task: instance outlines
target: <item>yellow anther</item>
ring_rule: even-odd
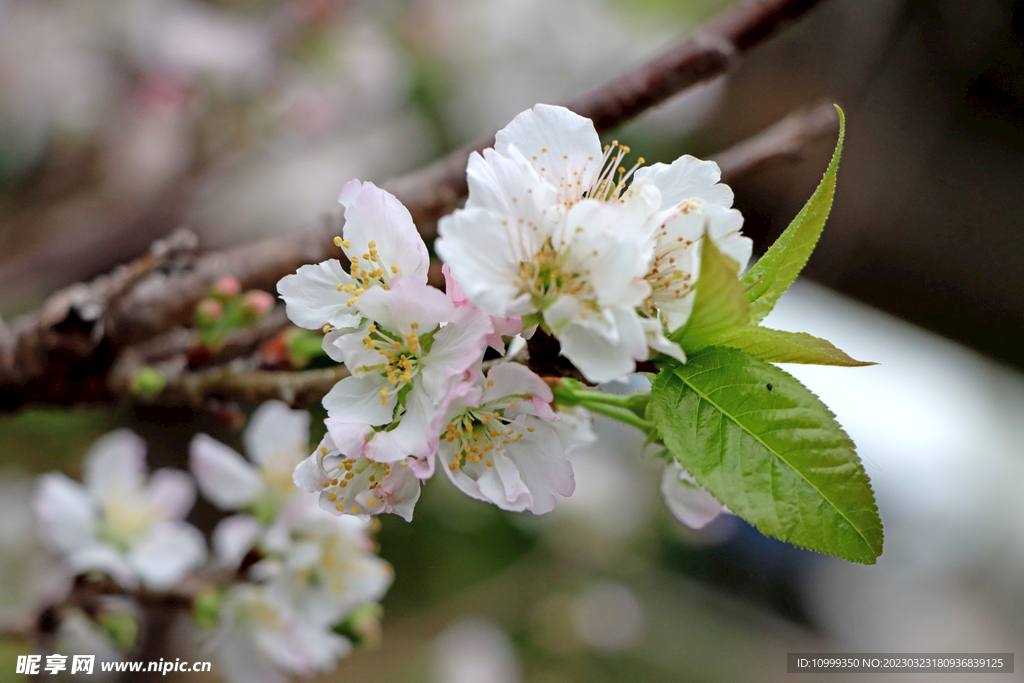
[[[347,306],[351,306],[356,303],[357,299],[357,297],[352,297],[347,300]]]
[[[489,387],[493,387],[494,383],[493,380],[488,380],[487,382],[487,386]]]
[[[636,160],[639,165],[643,165],[645,162],[645,161],[644,157],[640,157]]]
[[[374,505],[377,501],[375,498],[371,498],[367,500],[367,505],[370,506]]]
[[[335,236],[334,238],[334,242],[335,246],[340,247],[342,246],[343,242],[341,237],[339,236]]]
[[[394,347],[397,351],[397,349],[401,349],[402,346],[400,342],[394,342]]]
[[[339,283],[337,286],[337,291],[341,292],[342,291],[345,289],[345,285],[343,283]]]
[[[494,431],[489,434],[490,438],[495,438],[501,435],[501,431]]]
[[[375,475],[370,475],[368,480],[370,481],[368,482],[374,482],[375,480]]]
[[[337,485],[341,488],[345,488],[346,487],[348,482],[343,480]]]
[[[358,513],[360,510],[361,509],[357,506],[353,506],[352,511],[354,513]]]
[[[464,433],[460,430],[456,430],[454,433],[455,438],[462,438],[463,434]]]
[[[514,407],[513,408],[516,406],[516,400],[512,400],[510,403],[510,407]]]
[[[328,453],[328,451],[326,447],[321,447],[320,451],[322,455],[327,455]]]
[[[324,488],[326,488],[331,485],[330,482],[324,482],[323,485]]]
[[[328,495],[329,500],[333,502],[334,501],[337,499],[337,494],[333,493],[329,493],[329,497]]]
[[[493,467],[493,462],[489,460],[486,462],[486,466],[489,467]]]
[[[350,471],[348,471],[344,476],[346,480],[351,480],[354,476],[354,474]]]
[[[375,241],[370,241],[368,244],[368,248],[370,249],[374,249],[376,248],[376,244]]]
[[[325,334],[330,332],[331,328],[330,324],[325,324],[321,331]]]
[[[475,434],[473,438],[475,442],[478,442],[482,440],[483,436],[479,434]]]
[[[344,511],[345,508],[343,504],[342,503],[338,503],[337,505],[336,503],[336,509],[339,511]]]
[[[399,267],[396,265],[392,265],[391,268],[391,270],[393,274],[397,274],[399,270]]]
[[[338,480],[337,478],[333,478],[331,482],[332,485],[336,485],[338,484]]]
[[[412,322],[410,325],[410,326],[412,330],[416,330],[420,327],[419,326],[418,322]]]

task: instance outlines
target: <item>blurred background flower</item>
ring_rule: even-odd
[[[673,100],[616,134],[650,162],[714,153],[823,96],[843,104],[850,125],[832,218],[807,271],[812,280],[785,297],[767,324],[816,334],[879,366],[852,370],[787,367],[829,404],[857,442],[874,484],[887,533],[885,553],[874,568],[851,565],[766,539],[736,517],[724,514],[697,532],[678,524],[660,498],[661,463],[639,456],[640,437],[628,428],[597,420],[597,441],[572,453],[577,492],[545,518],[510,514],[468,499],[441,479],[424,488],[413,523],[386,518],[376,540],[397,574],[386,598],[381,650],[357,650],[326,680],[511,681],[550,683],[621,681],[782,681],[785,653],[819,648],[836,651],[1011,651],[1024,637],[1024,506],[1019,491],[1024,479],[1024,348],[1016,343],[1024,322],[1024,279],[1019,210],[1024,174],[1024,9],[1013,1],[828,0],[792,29],[747,56],[730,75]],[[351,177],[381,181],[497,128],[535,102],[562,102],[651,55],[732,2],[725,0],[134,0],[0,0],[0,310],[5,317],[30,309],[53,288],[106,271],[182,223],[196,230],[204,247],[215,248],[301,227],[337,213],[336,194]],[[30,410],[0,419],[0,606],[5,634],[67,588],[27,533],[27,476],[57,469],[77,478],[88,443],[116,426],[130,426],[150,443],[149,468],[184,467],[190,438],[199,430],[243,453],[240,432],[194,410],[122,406],[108,409]],[[748,175],[733,185],[757,251],[779,234],[810,193],[826,165],[832,140],[807,148],[804,161]],[[162,637],[143,640],[140,658],[198,656],[191,631],[165,616]],[[222,514],[200,501],[187,519],[208,534]]]

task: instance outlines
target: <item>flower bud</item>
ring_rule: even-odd
[[[130,386],[131,392],[135,395],[143,397],[154,397],[161,393],[166,385],[165,379],[156,369],[149,367],[142,367],[136,371],[130,382]]]
[[[265,316],[273,307],[275,303],[274,297],[270,294],[261,290],[250,290],[243,295],[242,308],[245,316],[248,320],[255,321],[259,320]]]
[[[238,296],[241,292],[241,284],[236,276],[226,275],[216,281],[212,288],[212,293],[216,296],[222,299],[230,299]]]
[[[224,313],[224,308],[222,303],[215,299],[209,298],[203,300],[196,306],[195,313],[197,323],[201,326],[209,326],[221,319]]]

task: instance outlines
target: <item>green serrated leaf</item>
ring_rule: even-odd
[[[750,307],[744,296],[744,289],[738,278],[739,264],[721,253],[712,240],[705,234],[701,248],[701,263],[698,280],[695,285],[695,296],[693,309],[686,326],[674,332],[669,338],[678,343],[686,352],[695,351],[729,337],[748,324],[750,320]]]
[[[747,290],[746,297],[751,305],[752,320],[757,323],[768,314],[781,296],[795,280],[805,265],[821,234],[832,205],[845,131],[845,119],[842,110],[836,105],[840,125],[838,141],[830,163],[823,178],[809,200],[778,239],[745,276],[742,282]]]
[[[720,343],[720,345],[738,349],[762,360],[774,363],[812,364],[851,367],[859,367],[873,365],[877,363],[857,361],[828,341],[803,332],[790,332],[768,328],[751,326],[739,331],[736,335]]]
[[[779,368],[735,349],[712,347],[690,357],[687,363],[667,366],[653,384],[650,415],[675,459],[703,486],[733,512],[765,533],[800,546],[871,565],[882,552],[883,531],[869,480],[850,440],[826,406],[808,389]]]

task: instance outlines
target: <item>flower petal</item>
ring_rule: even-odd
[[[229,510],[239,509],[254,502],[265,490],[265,485],[258,471],[237,452],[205,434],[198,434],[193,438],[190,448],[190,467],[204,496],[219,508]]]
[[[119,429],[102,437],[93,444],[85,458],[84,465],[84,483],[93,496],[102,499],[106,497],[109,491],[132,491],[142,488],[145,477],[145,441],[127,429]]]
[[[59,473],[51,473],[42,476],[32,501],[33,508],[38,522],[39,531],[49,545],[59,552],[69,552],[95,541],[99,513],[96,501],[82,485]]]
[[[545,318],[552,329],[556,329],[562,352],[590,381],[599,383],[617,379],[633,371],[635,367],[634,360],[645,360],[648,354],[646,336],[640,322],[640,317],[634,309],[624,309],[620,307],[606,309],[602,320],[592,315],[585,319],[579,316],[578,304],[573,297],[563,296],[545,312]]]
[[[550,425],[540,419],[529,417],[521,417],[511,424],[523,434],[517,441],[505,447],[504,452],[515,465],[522,479],[532,496],[532,504],[527,508],[535,514],[543,514],[555,508],[556,496],[569,497],[575,490],[574,475],[560,440]]]
[[[494,149],[505,157],[512,156],[511,148],[517,149],[527,160],[531,161],[539,173],[557,188],[573,188],[578,181],[585,187],[590,185],[600,170],[602,151],[600,140],[591,120],[578,115],[563,107],[541,104],[516,116],[507,126],[497,133]]]
[[[455,306],[445,294],[436,288],[407,277],[399,277],[392,280],[387,290],[382,287],[374,287],[359,296],[358,307],[366,317],[377,322],[383,328],[406,335],[413,331],[412,324],[417,322],[419,333],[431,331],[441,323],[451,321],[455,313]]]
[[[236,569],[249,551],[255,544],[260,528],[258,521],[252,515],[244,514],[237,514],[222,520],[215,528],[212,535],[212,544],[215,556],[219,564],[230,569]]]
[[[359,324],[360,317],[357,311],[347,304],[350,294],[338,290],[338,286],[359,285],[344,270],[337,258],[318,263],[301,266],[296,273],[282,278],[277,285],[277,290],[286,304],[286,312],[289,319],[298,326],[308,329],[319,329],[328,324],[338,328],[353,327]]]
[[[179,470],[165,468],[153,473],[147,491],[147,498],[164,510],[164,520],[179,520],[184,518],[192,508],[195,502],[196,494],[195,486],[190,476]]]
[[[393,430],[376,432],[366,443],[364,454],[373,461],[393,463],[412,457],[422,458],[432,455],[436,449],[439,437],[438,429],[439,411],[444,407],[428,395],[418,382],[414,382],[413,386],[407,395],[405,411],[401,417],[398,426]]]
[[[146,537],[132,549],[126,559],[135,573],[147,587],[158,590],[170,588],[179,582],[192,570],[200,566],[206,559],[206,549],[202,534],[195,527],[183,522],[165,522],[152,527]]]
[[[730,207],[733,202],[733,192],[728,186],[720,183],[721,172],[716,162],[700,160],[685,154],[669,165],[658,163],[637,170],[634,175],[634,184],[648,179],[661,191],[662,200],[661,209],[667,209],[693,198],[699,198],[707,203]]]
[[[374,242],[378,258],[377,263],[391,275],[393,266],[397,266],[397,274],[408,277],[422,284],[426,284],[429,257],[426,247],[413,222],[411,215],[404,205],[394,196],[371,183],[352,180],[345,186],[339,200],[345,207],[344,237],[351,245],[345,250],[350,260],[354,262],[365,254],[369,255],[369,242]]]
[[[679,464],[674,462],[666,466],[663,474],[661,488],[667,504],[675,517],[684,524],[695,529],[700,529],[714,519],[724,510],[724,506],[708,492],[699,486],[689,473]]]
[[[366,375],[364,376],[350,376],[339,381],[323,399],[323,404],[329,416],[347,422],[355,422],[375,426],[391,423],[396,401],[390,400],[385,404],[382,403],[381,390],[389,386],[387,379],[378,375]]]
[[[489,316],[473,306],[463,306],[456,309],[454,320],[440,329],[434,336],[434,340],[429,352],[421,360],[421,371],[424,390],[433,401],[438,401],[443,397],[451,383],[451,378],[460,375],[482,358],[487,344],[487,337],[494,332]]]
[[[295,460],[303,453],[308,451],[309,441],[309,413],[304,410],[292,410],[284,402],[271,400],[262,404],[253,414],[243,436],[247,454],[256,463],[262,465],[280,458]]]

